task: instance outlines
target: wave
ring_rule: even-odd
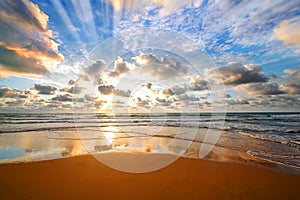
[[[295,161],[299,160],[300,156],[300,155],[277,155],[268,153],[252,151],[248,150],[250,151],[245,152],[249,155],[255,158],[269,162],[285,166],[291,168],[296,168],[298,171],[300,168],[300,163],[299,161],[295,163],[289,163],[286,161],[282,161],[282,159],[288,159],[293,158],[293,161]]]
[[[266,137],[255,135],[247,132],[239,131],[238,132],[239,134],[243,136],[249,137],[260,140],[272,142],[281,144],[285,145],[289,145],[295,147],[300,148],[300,142],[296,141],[287,141],[283,139],[281,140],[277,140]]]

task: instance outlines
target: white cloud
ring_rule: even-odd
[[[290,94],[300,94],[300,68],[296,69],[288,69],[284,70],[284,73],[288,75],[287,77],[284,77],[285,81],[285,83],[280,86],[280,89]]]
[[[300,17],[298,21],[290,21],[286,20],[282,21],[278,27],[275,27],[273,31],[274,33],[271,39],[275,39],[280,40],[286,45],[294,44],[299,45],[300,45]]]
[[[40,10],[37,5],[27,0],[14,1],[12,0],[2,0],[0,3],[0,65],[1,73],[0,77],[4,77],[13,74],[37,74],[42,75],[49,74],[52,69],[60,62],[63,60],[63,55],[59,53],[58,48],[59,44],[53,40],[54,37],[52,31],[48,29],[48,16]]]
[[[120,11],[123,9],[130,10],[132,11],[143,7],[148,5],[152,3],[156,4],[156,6],[161,7],[159,12],[160,16],[165,16],[170,14],[174,12],[178,9],[182,7],[191,3],[191,1],[189,0],[150,0],[152,1],[146,0],[125,0],[127,1],[121,0],[110,0],[111,3],[116,11]],[[199,6],[202,4],[202,0],[199,0],[195,1],[194,5]]]
[[[121,57],[117,57],[119,58],[115,61],[114,65],[114,69],[108,74],[112,77],[116,77],[119,76],[123,74],[125,74],[131,70],[129,69],[134,69],[135,67],[134,65],[127,62],[124,62]]]

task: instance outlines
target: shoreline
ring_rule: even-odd
[[[0,173],[1,179],[0,188],[0,199],[79,199],[83,198],[88,199],[151,199],[155,198],[164,199],[180,199],[184,198],[191,199],[197,199],[201,198],[208,199],[264,199],[268,198],[277,199],[297,199],[300,176],[248,164],[238,163],[230,163],[184,158],[180,158],[165,168],[153,172],[137,174],[121,172],[106,166],[90,155],[80,155],[78,156],[42,161],[23,163],[0,164]],[[118,156],[121,154],[115,153],[109,153],[113,156]],[[143,154],[143,156],[151,156],[151,154]],[[133,156],[139,154],[127,154]],[[166,155],[161,155],[162,159]]]
[[[276,171],[286,173],[298,175],[300,176],[300,170],[294,166],[290,166],[283,163],[278,163],[271,160],[267,160],[255,157],[243,152],[233,151],[235,150],[226,149],[226,153],[224,155],[224,149],[220,147],[215,148],[203,158],[201,159],[196,156],[192,152],[192,154],[187,153],[180,156],[170,152],[159,153],[155,152],[140,152],[128,151],[124,152],[120,151],[107,151],[95,153],[89,153],[87,152],[80,154],[68,156],[54,157],[50,157],[31,159],[26,156],[13,159],[8,159],[0,160],[0,166],[7,165],[12,165],[36,163],[49,161],[56,160],[75,158],[83,156],[90,156],[95,158],[95,156],[100,155],[118,154],[129,155],[135,154],[142,155],[156,155],[154,154],[163,155],[168,155],[176,157],[175,161],[180,158],[200,160],[219,163],[239,164],[243,164]],[[219,153],[221,148],[223,153]]]

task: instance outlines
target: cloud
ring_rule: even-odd
[[[123,90],[115,89],[113,92],[113,94],[118,96],[125,97],[130,97],[131,91],[129,90],[125,91]]]
[[[181,7],[190,3],[192,2],[189,0],[152,0],[152,4],[153,3],[155,3],[157,7],[161,7],[160,8],[159,14],[162,16],[168,15],[170,14]],[[123,9],[130,10],[134,10],[146,5],[150,3],[151,1],[147,0],[125,0],[127,1],[121,0],[109,0],[116,11],[120,11]],[[197,4],[201,4],[202,2],[203,1],[198,1]]]
[[[127,1],[119,0],[110,0],[111,3],[113,7],[116,11],[121,11],[123,9],[130,10],[134,10],[140,7],[146,3],[147,3],[147,0],[125,0]]]
[[[289,76],[285,78],[287,79],[285,84],[280,85],[280,89],[290,94],[300,94],[300,68],[296,69],[287,69],[283,72]]]
[[[147,99],[149,98],[145,99],[140,98],[142,97],[138,97],[134,99],[134,102],[137,107],[146,108],[150,108],[151,106],[151,100]]]
[[[235,99],[226,100],[226,103],[229,105],[234,105],[232,106],[237,105],[248,105],[249,103],[249,99],[248,99],[244,97],[239,96]]]
[[[199,98],[191,95],[183,94],[179,96],[179,100],[184,101],[189,101],[187,102],[194,101],[199,101]]]
[[[120,76],[118,75],[124,74],[130,71],[130,68],[126,65],[129,65],[129,63],[125,62],[124,63],[121,57],[119,57],[115,62],[113,71],[112,72],[111,71],[109,75],[113,77]]]
[[[72,95],[68,94],[63,94],[65,95],[58,95],[55,97],[50,100],[56,101],[69,102],[73,101],[72,100]]]
[[[14,107],[22,106],[25,102],[25,100],[17,99],[19,100],[10,101],[6,101],[5,103],[7,106]]]
[[[74,85],[76,82],[73,80],[69,80],[68,85]]]
[[[49,74],[51,70],[51,66],[54,66],[63,60],[63,56],[59,53],[58,48],[59,44],[53,40],[54,37],[52,31],[48,29],[47,25],[48,23],[48,16],[40,10],[37,5],[27,0],[14,1],[12,0],[2,0],[0,4],[0,68],[2,72],[1,77],[8,76],[12,74],[33,74],[44,75]]]
[[[209,70],[205,72],[207,79],[212,80],[210,81],[215,82],[220,78],[223,80],[223,84],[226,85],[237,85],[251,83],[267,82],[268,78],[263,74],[262,73],[262,68],[259,66],[251,64],[252,65],[244,65],[240,63],[237,63],[233,62],[231,63],[230,63],[226,66],[218,68],[216,71],[217,76],[213,73],[211,74]]]
[[[284,108],[285,111],[294,111],[299,109],[300,104],[299,99],[298,101],[299,96],[297,97],[289,95],[277,95],[273,96],[265,96],[262,98],[250,102],[251,105],[255,108],[263,109],[276,108],[280,108],[280,109]]]
[[[113,87],[115,86],[109,85],[101,85],[98,87],[98,91],[102,94],[105,95],[109,95],[113,93],[115,88]]]
[[[295,45],[300,45],[300,19],[296,21],[292,21],[286,20],[282,21],[279,26],[274,28],[272,37],[270,38],[273,40],[275,39],[280,40],[286,45],[297,44]]]
[[[29,97],[31,93],[28,91],[21,91],[16,89],[12,89],[8,87],[0,86],[0,98],[20,98],[24,99]]]
[[[157,97],[156,100],[157,103],[162,106],[172,106],[170,105],[174,102],[168,99],[162,98]]]
[[[296,84],[296,83],[294,84],[284,84],[280,86],[280,88],[281,90],[287,92],[285,93],[294,94],[300,94],[300,84]]]
[[[187,67],[186,67],[180,63],[177,59],[173,58],[166,57],[158,58],[154,55],[152,54],[142,54],[133,58],[138,64],[143,65],[140,69],[141,74],[142,73],[146,73],[158,79],[159,80],[166,80],[175,79],[181,76],[186,76],[188,73]]]
[[[116,89],[114,86],[110,85],[100,85],[98,88],[98,90],[101,94],[106,95],[115,94],[113,95],[124,97],[129,97],[131,93],[131,91],[130,90],[124,91],[125,90]]]
[[[235,89],[240,92],[246,93],[249,97],[264,95],[273,95],[284,94],[285,92],[281,90],[280,89],[277,83],[255,83],[251,84],[248,84],[237,86]]]
[[[232,97],[231,96],[230,94],[226,94],[223,90],[222,92],[219,92],[219,97],[223,99],[228,98]]]
[[[178,9],[185,5],[186,5],[192,2],[189,0],[151,0],[155,3],[161,6],[162,6],[159,12],[160,16],[165,16],[170,14],[174,12]],[[196,3],[200,4],[203,2],[198,2]]]
[[[99,60],[100,61],[97,61],[91,65],[83,69],[84,73],[85,73],[83,77],[80,78],[83,78],[84,80],[88,80],[92,79],[93,80],[95,85],[99,84],[99,82],[102,82],[101,78],[100,78],[102,74],[104,71],[105,67],[105,63],[103,61]]]
[[[38,91],[38,94],[49,95],[51,95],[55,93],[56,90],[57,92],[57,88],[53,86],[47,85],[34,84],[34,88],[32,88]]]
[[[208,88],[206,82],[201,76],[197,75],[196,77],[192,77],[190,81],[188,86],[189,88],[189,89],[197,91],[207,90]]]
[[[171,87],[171,91],[176,95],[182,95],[182,94],[186,93],[187,89],[186,87],[181,87],[176,85],[176,86]]]
[[[64,88],[59,90],[62,92],[67,92],[71,94],[81,94],[84,89],[85,88],[77,86],[73,86],[69,88]]]
[[[87,93],[84,97],[86,101],[90,101],[93,102],[97,100],[99,98],[96,96],[92,96],[88,94]]]
[[[167,96],[167,97],[175,95],[174,94],[174,92],[170,89],[163,89],[162,92],[163,95]]]

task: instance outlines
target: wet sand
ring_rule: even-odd
[[[10,164],[0,165],[0,199],[101,199],[299,199],[300,176],[272,170],[265,168],[239,163],[224,163],[212,161],[183,158],[181,158],[165,168],[154,172],[137,174],[120,172],[110,168],[102,164],[92,156],[88,155],[74,157],[28,163]],[[133,156],[153,156],[150,154],[133,154]],[[114,152],[113,156],[120,156]],[[161,155],[163,160],[166,155]]]

